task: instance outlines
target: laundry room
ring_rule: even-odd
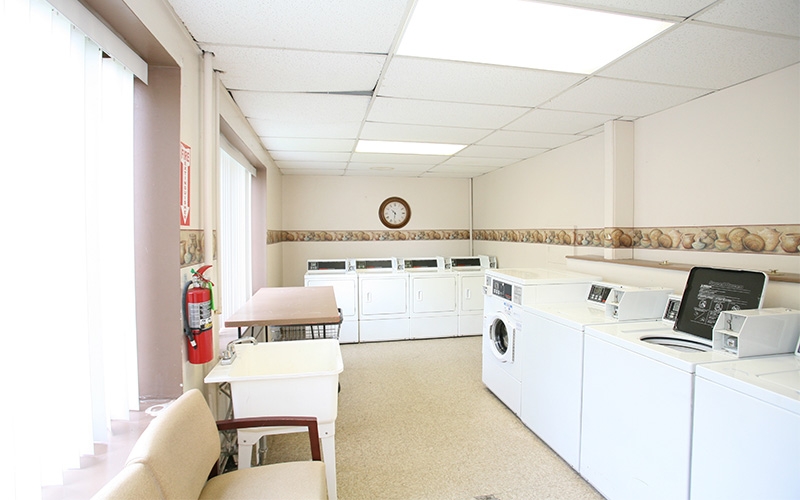
[[[236,420],[232,382],[271,379],[270,365],[301,371],[309,357],[291,354],[265,364],[255,360],[274,346],[304,342],[333,348],[327,361],[323,391],[335,407],[316,435],[299,420],[283,421],[275,431],[228,431],[199,454],[191,447],[163,470],[201,469],[189,497],[250,472],[220,469],[220,480],[207,480],[205,459],[214,454],[258,475],[280,462],[303,462],[311,480],[275,479],[274,488],[314,487],[314,498],[509,500],[543,498],[610,499],[651,497],[660,480],[678,499],[703,500],[715,483],[691,477],[712,470],[722,448],[734,453],[718,428],[719,408],[745,409],[735,422],[752,426],[751,414],[784,435],[758,434],[777,456],[798,459],[800,437],[790,432],[800,420],[795,374],[800,372],[795,317],[800,309],[800,9],[796,0],[652,0],[498,0],[484,13],[518,6],[643,22],[640,38],[603,63],[545,68],[527,59],[494,61],[415,52],[433,43],[406,41],[422,27],[414,16],[443,8],[459,14],[439,21],[439,35],[463,46],[494,41],[445,28],[474,21],[482,1],[424,0],[195,1],[191,0],[16,0],[1,7],[6,45],[34,47],[8,55],[21,79],[4,78],[2,97],[16,127],[0,137],[13,168],[3,209],[9,216],[7,233],[32,244],[7,245],[10,332],[28,331],[30,317],[55,327],[41,355],[12,357],[10,373],[20,376],[9,394],[24,410],[9,416],[13,428],[51,428],[53,433],[19,432],[10,444],[21,452],[8,498],[83,499],[123,483],[137,453],[163,452],[151,439],[176,415],[200,401],[205,420]],[[644,330],[672,338],[687,281],[710,268],[712,289],[718,272],[743,271],[763,279],[739,320],[735,300],[725,319],[787,331],[780,347],[755,355],[730,351],[715,324],[705,324],[701,355],[641,341]],[[681,391],[663,411],[656,396],[639,412],[658,421],[680,419],[667,461],[673,466],[667,478],[629,464],[648,454],[649,429],[614,456],[603,429],[624,432],[606,400],[627,404],[649,376]],[[758,478],[741,474],[728,490],[797,498],[800,490],[784,479],[762,488],[769,469],[754,463]],[[107,114],[91,97],[113,70],[124,103]],[[42,304],[35,300],[48,286],[68,288],[71,299]],[[550,42],[524,38],[529,47],[567,44],[550,30]],[[527,36],[546,28],[530,22],[512,24]],[[55,117],[45,121],[26,104],[38,102]],[[87,81],[58,84],[79,66]],[[611,37],[595,31],[575,52]],[[318,399],[289,388],[278,399]],[[130,119],[111,132],[109,116]],[[732,468],[748,462],[737,456],[723,462]],[[749,439],[750,457],[766,449]],[[253,319],[253,311],[285,316]],[[693,449],[692,429],[703,431]]]

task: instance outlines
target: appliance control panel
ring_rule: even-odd
[[[605,304],[610,293],[611,293],[612,287],[608,285],[597,283],[593,283],[590,288],[587,300],[591,303],[601,304]]]
[[[667,303],[662,316],[662,322],[673,328],[681,303],[681,296],[671,294],[668,298]]]
[[[797,352],[800,341],[800,311],[786,308],[765,308],[761,309],[722,311],[718,316],[712,332],[712,348],[730,353],[740,358],[754,356],[767,355]]]
[[[511,301],[516,304],[522,304],[522,288],[518,286],[495,279],[492,279],[492,295]]]
[[[591,285],[586,301],[589,305],[596,308],[604,309],[606,317],[622,321],[635,320],[657,319],[661,318],[664,311],[664,307],[672,290],[658,287],[631,287],[600,282],[596,282]]]
[[[329,260],[307,260],[307,271],[313,273],[341,273],[353,270],[353,264],[346,259],[333,259]]]
[[[391,272],[395,271],[398,266],[397,259],[393,257],[394,258],[382,259],[360,259],[355,261],[355,267],[356,271],[366,272],[365,271]]]
[[[437,271],[444,270],[445,262],[443,257],[434,257],[430,258],[419,258],[403,259],[403,268],[407,271]]]

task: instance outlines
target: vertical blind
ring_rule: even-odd
[[[222,310],[221,314],[222,324],[249,299],[252,293],[251,228],[251,174],[255,171],[243,158],[240,162],[234,156],[241,156],[221,137],[220,162],[220,252],[222,303]]]
[[[0,3],[0,36],[4,49],[4,70],[0,83],[0,108],[4,123],[0,139],[4,178],[0,203],[6,226],[3,244],[4,332],[10,351],[1,375],[7,389],[0,422],[5,432],[7,464],[0,469],[0,498],[41,498],[41,486],[63,483],[63,470],[80,467],[80,456],[94,454],[94,443],[106,441],[111,419],[127,418],[129,409],[138,407],[133,251],[133,75],[42,0],[5,0]]]

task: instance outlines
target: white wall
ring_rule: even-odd
[[[695,225],[798,224],[800,217],[800,65],[788,68],[640,120],[635,121],[635,179],[634,222],[636,226]]]
[[[542,228],[603,227],[603,135],[599,134],[543,154],[521,163],[486,174],[474,180],[474,228],[493,229]]]
[[[634,190],[633,217],[635,227],[755,225],[800,224],[800,65],[796,65],[634,122]],[[474,179],[475,229],[523,229],[556,227],[603,228],[603,188],[604,150],[602,136],[595,136],[532,159],[524,165],[514,166]],[[610,263],[593,263],[563,258],[573,253],[581,255],[603,255],[603,249],[512,242],[476,241],[475,252],[497,255],[500,267],[563,267],[600,275],[611,281],[647,286],[668,286],[681,293],[687,272],[635,267]],[[760,254],[638,249],[633,250],[633,258],[651,261],[800,273],[800,254]],[[764,305],[800,308],[800,284],[770,281]]]

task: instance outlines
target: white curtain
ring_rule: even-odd
[[[94,442],[106,441],[111,418],[127,418],[129,408],[138,408],[133,267],[133,76],[42,0],[0,0],[0,37],[4,51],[4,69],[0,83],[0,105],[3,127],[0,137],[4,177],[0,202],[6,226],[2,249],[4,304],[8,354],[0,375],[8,389],[0,423],[5,433],[5,466],[0,468],[0,498],[41,498],[41,486],[62,483],[62,470],[80,467],[80,456],[94,453]]]
[[[221,137],[220,162],[220,252],[222,303],[221,324],[249,299],[252,293],[251,228],[251,176],[256,173],[252,166],[225,140]]]

